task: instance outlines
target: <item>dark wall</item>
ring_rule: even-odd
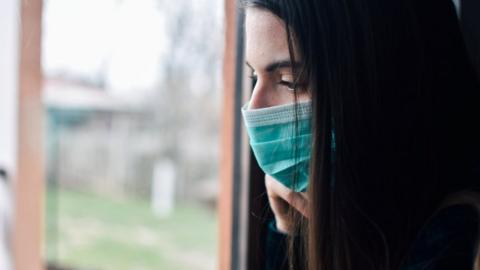
[[[465,40],[473,63],[475,65],[477,72],[479,80],[480,78],[480,0],[461,0],[461,21],[464,33]]]

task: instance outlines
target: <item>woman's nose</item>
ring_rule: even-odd
[[[258,80],[253,90],[250,100],[249,104],[248,109],[257,109],[269,107],[276,105],[274,104],[273,104],[275,99],[272,95],[272,91],[269,91],[268,85]]]

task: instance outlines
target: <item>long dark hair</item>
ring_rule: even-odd
[[[302,244],[294,243],[297,238],[291,238],[290,247],[303,247],[303,259],[291,261],[295,269],[347,270],[352,269],[400,269],[419,230],[450,194],[461,191],[476,191],[476,157],[479,153],[480,136],[475,126],[479,115],[480,89],[466,52],[454,7],[450,0],[244,0],[244,7],[266,9],[282,19],[286,26],[291,58],[300,57],[303,65],[296,70],[298,80],[307,83],[312,96],[313,116],[313,143],[308,194],[311,215],[307,223],[296,216],[298,232],[303,232]],[[336,145],[334,155],[331,150],[333,129]],[[300,56],[293,55],[293,44],[299,48]]]

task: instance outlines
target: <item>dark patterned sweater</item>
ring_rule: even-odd
[[[413,244],[411,251],[401,269],[407,270],[472,270],[476,249],[479,223],[477,213],[473,207],[466,205],[454,205],[446,208],[437,213],[419,233]],[[286,235],[276,229],[275,221],[271,220],[268,224],[266,243],[266,264],[264,269],[269,270],[273,270],[288,269],[287,265],[286,244]]]

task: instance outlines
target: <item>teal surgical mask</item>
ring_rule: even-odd
[[[247,109],[248,104],[242,108],[243,117],[250,140],[250,144],[259,165],[264,172],[277,180],[287,187],[301,193],[307,189],[308,179],[309,164],[311,153],[311,125],[312,111],[311,102],[301,102],[296,104],[289,104],[257,109]],[[295,188],[293,185],[294,179],[296,179]]]

